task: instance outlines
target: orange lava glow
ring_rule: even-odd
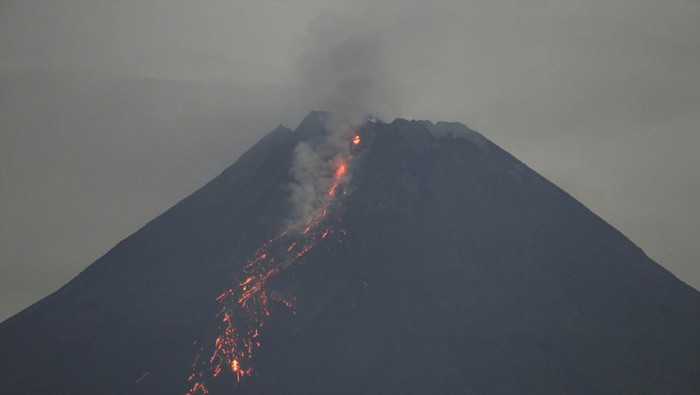
[[[198,394],[205,395],[209,394],[209,392],[205,385],[199,382],[195,382],[191,390],[186,393],[186,395],[193,395]]]
[[[300,262],[309,251],[320,241],[332,234],[345,234],[342,229],[337,231],[333,221],[327,221],[327,214],[333,211],[338,192],[342,192],[349,164],[353,157],[348,154],[336,162],[333,176],[324,199],[319,206],[307,220],[302,231],[296,232],[286,228],[262,244],[252,258],[248,260],[244,266],[240,282],[234,287],[221,292],[215,300],[222,306],[216,317],[220,323],[219,334],[214,340],[209,358],[200,358],[201,354],[195,358],[189,378],[190,388],[186,395],[205,395],[209,393],[204,383],[208,377],[217,377],[222,371],[228,371],[235,376],[237,381],[252,374],[252,361],[255,350],[261,346],[260,334],[270,313],[270,303],[274,302],[295,314],[295,299],[266,288],[268,280],[288,267]],[[353,144],[359,144],[359,135],[353,138]]]
[[[356,145],[360,144],[361,140],[361,137],[359,135],[355,135],[352,142],[354,144],[352,145]]]
[[[341,162],[337,167],[335,172],[335,176],[332,183],[328,193],[329,197],[334,197],[337,189],[341,182],[347,170],[345,162]],[[325,217],[325,211],[324,214]]]

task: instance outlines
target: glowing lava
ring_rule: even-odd
[[[353,145],[357,145],[360,144],[361,141],[361,137],[359,135],[355,135],[352,141]]]
[[[217,377],[222,371],[229,370],[235,376],[237,381],[252,374],[251,363],[255,349],[260,347],[260,332],[270,314],[270,302],[276,302],[296,314],[294,307],[294,298],[288,298],[278,292],[268,290],[266,284],[268,280],[288,267],[297,263],[321,240],[336,232],[335,223],[326,220],[329,213],[336,207],[337,195],[346,178],[349,163],[354,158],[349,154],[336,158],[334,165],[335,170],[326,195],[304,225],[303,232],[290,229],[283,230],[262,245],[244,267],[240,282],[234,287],[224,291],[215,299],[222,306],[216,317],[220,323],[220,331],[213,344],[213,350],[209,358],[202,358],[198,355],[192,367],[194,372],[187,378],[191,385],[186,395],[209,394],[204,383],[208,377]],[[353,144],[359,144],[360,138],[356,134],[352,140]],[[339,233],[344,234],[341,228]]]
[[[330,188],[328,194],[330,197],[334,197],[336,190],[340,184],[342,180],[342,178],[345,174],[347,170],[346,167],[346,163],[340,163],[337,167],[336,169],[334,178]]]

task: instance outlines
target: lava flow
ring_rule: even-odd
[[[193,365],[193,371],[187,380],[192,384],[186,395],[205,394],[210,393],[205,384],[206,379],[219,376],[223,372],[228,371],[235,375],[237,381],[252,374],[251,363],[255,349],[260,347],[260,332],[270,314],[270,302],[276,302],[289,309],[295,314],[294,301],[266,288],[268,280],[288,267],[297,263],[321,240],[338,231],[333,221],[327,221],[328,214],[334,209],[338,193],[345,182],[349,165],[353,158],[351,154],[342,155],[333,162],[335,169],[333,177],[326,194],[321,200],[319,206],[306,221],[302,230],[288,229],[281,231],[262,245],[244,267],[240,282],[234,287],[223,291],[216,299],[222,306],[216,317],[221,323],[219,334],[214,341],[212,354],[207,358],[197,357]],[[360,138],[356,134],[352,141],[353,145],[359,144]]]

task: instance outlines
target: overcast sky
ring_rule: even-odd
[[[381,117],[459,121],[476,129],[576,197],[644,249],[647,254],[689,284],[700,289],[700,109],[700,0],[580,0],[378,1],[70,0],[4,0],[0,7],[0,321],[56,290],[122,239],[209,180],[280,122],[293,128],[311,108],[344,107],[347,96]]]

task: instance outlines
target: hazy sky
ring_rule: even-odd
[[[694,287],[700,288],[700,135],[700,0],[577,0],[389,1],[59,0],[3,0],[0,7],[0,321],[60,287],[123,238],[209,180],[280,122],[293,128],[310,109],[353,105],[386,117],[460,121],[476,129],[573,195],[625,234],[663,266]]]

